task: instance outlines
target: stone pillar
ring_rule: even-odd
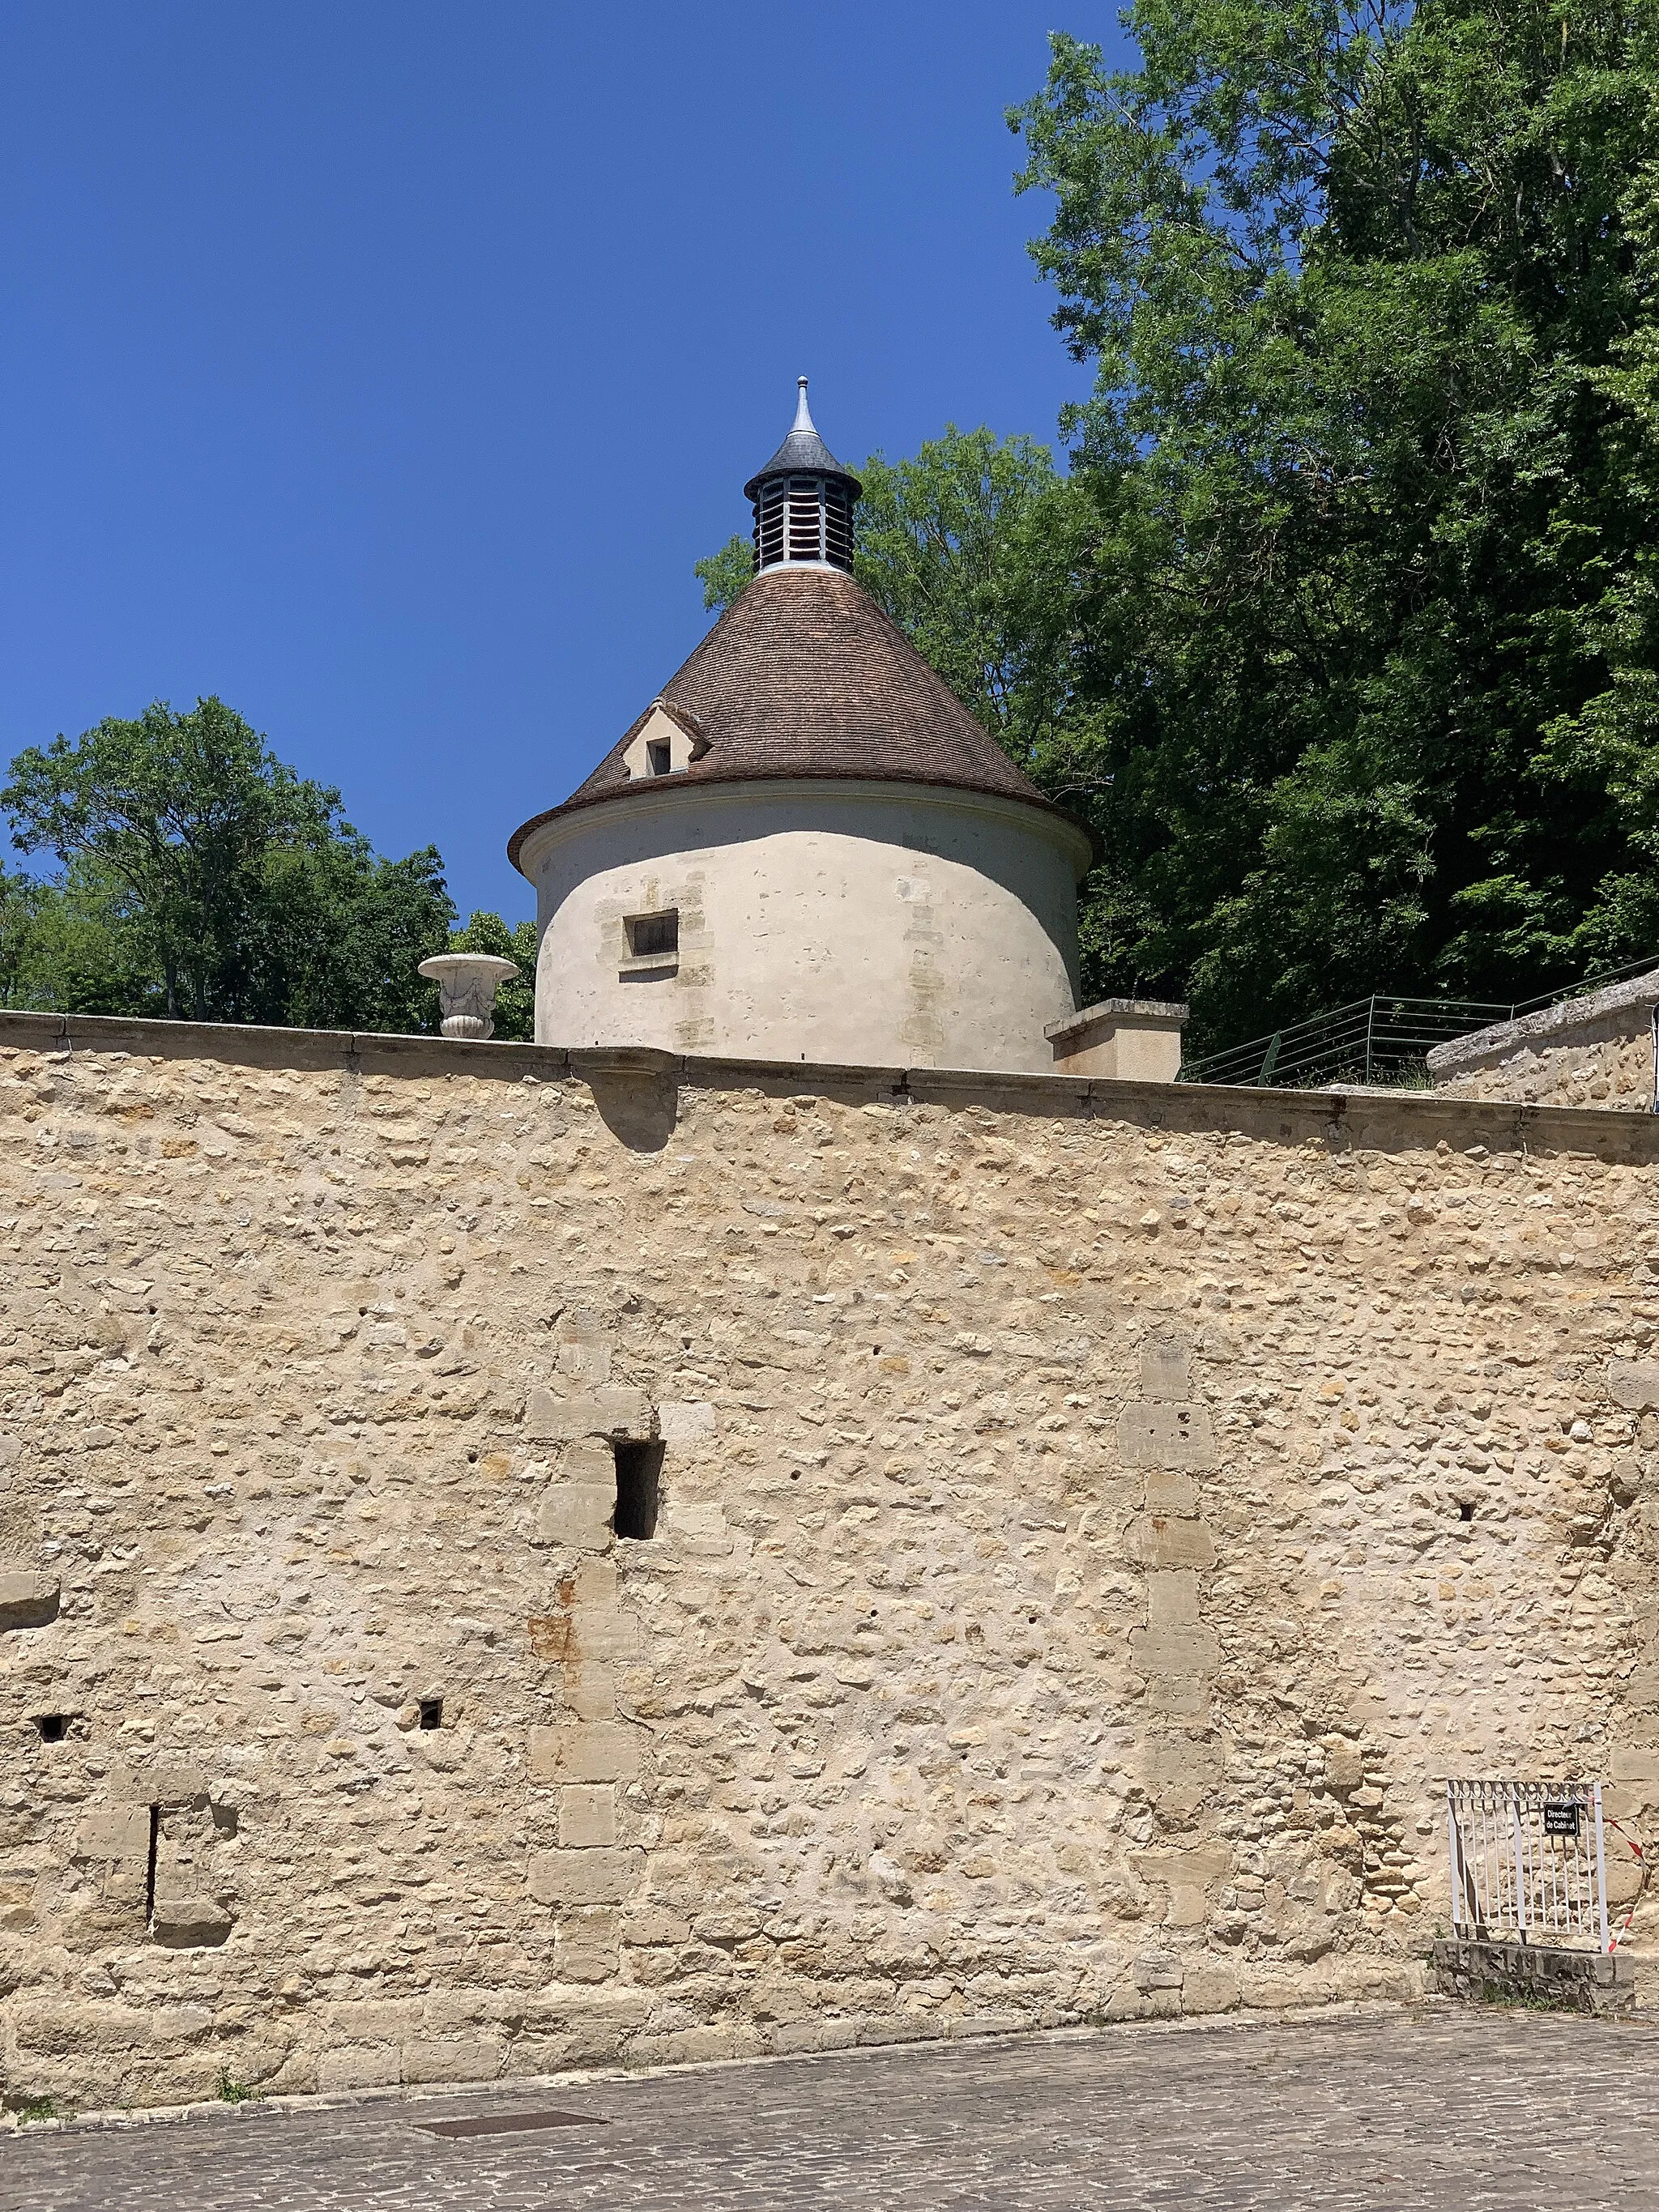
[[[1137,1869],[1167,1892],[1163,1948],[1147,1948],[1136,1960],[1133,1990],[1121,1993],[1114,2008],[1124,2015],[1225,2010],[1239,2001],[1238,1980],[1231,1965],[1194,1946],[1211,1918],[1212,1897],[1233,1865],[1233,1850],[1224,1841],[1204,1838],[1200,1825],[1205,1794],[1220,1778],[1220,1758],[1207,1735],[1212,1683],[1221,1662],[1218,1638],[1200,1616],[1200,1577],[1217,1563],[1214,1539],[1202,1516],[1199,1477],[1217,1467],[1217,1455],[1209,1410],[1189,1397],[1192,1346],[1177,1334],[1153,1333],[1140,1346],[1140,1397],[1124,1403],[1117,1427],[1122,1464],[1146,1470],[1141,1510],[1129,1528],[1129,1553],[1146,1574],[1146,1624],[1130,1633],[1130,1664],[1144,1679],[1150,1723],[1145,1735],[1146,1781],[1170,1840],[1133,1855]]]
[[[1185,1004],[1115,998],[1098,1002],[1043,1030],[1053,1052],[1054,1073],[1140,1081],[1174,1082],[1179,1073],[1182,1059],[1182,1034],[1190,1011]]]

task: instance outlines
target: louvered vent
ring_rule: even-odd
[[[852,569],[854,543],[853,503],[845,478],[797,475],[768,479],[755,502],[754,542],[757,570],[785,562],[808,562]]]

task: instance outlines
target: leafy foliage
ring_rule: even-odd
[[[923,443],[915,457],[890,465],[878,453],[864,464],[855,566],[859,579],[985,725],[1018,757],[1026,758],[1052,737],[1068,692],[1073,507],[1047,449],[1022,436],[999,441],[985,428],[962,434],[952,423],[939,440]]]
[[[241,718],[216,698],[179,715],[157,702],[136,720],[106,720],[71,744],[65,737],[18,755],[1,797],[19,850],[54,854],[64,872],[52,884],[0,872],[0,987],[9,1005],[46,1005],[81,1012],[160,1013],[174,1018],[399,1030],[432,1027],[436,994],[416,973],[420,959],[445,947],[454,915],[434,848],[387,861],[343,817],[338,792],[296,777]]]
[[[1132,13],[1141,69],[1109,72],[1097,51],[1057,38],[1048,87],[1018,118],[1030,157],[1022,181],[1053,190],[1057,214],[1035,254],[1063,296],[1057,319],[1075,354],[1097,365],[1096,399],[1076,421],[1079,468],[1105,518],[1090,586],[1098,604],[1134,606],[1133,650],[1097,653],[1079,686],[1112,799],[1097,813],[1109,856],[1098,897],[1128,925],[1103,943],[1104,981],[1192,988],[1206,1029],[1237,1034],[1377,987],[1501,998],[1659,945],[1659,873],[1654,837],[1653,427],[1655,32],[1646,10],[1608,0],[1432,0],[1408,8],[1304,0],[1150,0]],[[1158,547],[1151,566],[1125,567],[1124,531]]]
[[[56,884],[0,869],[0,1002],[8,1007],[40,1007],[108,1014],[157,1010],[155,979],[131,934],[121,927],[123,901],[117,889],[84,859],[73,865]]]
[[[446,949],[454,909],[445,886],[441,854],[430,846],[395,861],[380,858],[346,824],[319,849],[271,852],[263,872],[259,914],[264,926],[259,995],[248,1002],[270,1010],[244,1016],[316,1028],[355,1029],[396,1033],[429,1030],[436,1027],[435,989],[417,973],[421,960]]]
[[[703,603],[706,609],[724,611],[734,603],[754,574],[754,553],[749,538],[734,534],[719,551],[694,564],[694,573],[703,586]]]

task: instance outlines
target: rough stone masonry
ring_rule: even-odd
[[[19,1016],[0,1018],[0,2070],[5,2101],[167,2102],[234,2081],[282,2090],[428,2081],[1414,1991],[1445,1905],[1439,1784],[1452,1769],[1601,1774],[1623,1816],[1659,1803],[1657,1136],[1650,1117],[1544,1107],[812,1067]]]

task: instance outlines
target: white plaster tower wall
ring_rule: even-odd
[[[736,1058],[1028,1073],[1054,1071],[1053,1030],[1074,1014],[1079,978],[1076,886],[1094,858],[1091,832],[1043,795],[853,575],[859,481],[830,453],[811,422],[802,379],[794,426],[767,465],[744,487],[754,511],[754,578],[567,801],[523,823],[507,854],[537,889],[541,935],[537,989],[538,1041],[571,1047],[636,1045]]]
[[[1076,884],[1090,857],[1084,833],[1057,815],[989,794],[876,781],[792,779],[751,784],[681,784],[560,813],[526,836],[519,862],[537,887],[541,942],[537,982],[537,1040],[561,1045],[640,1044],[685,1052],[774,1059],[1052,1072],[1044,1025],[1070,1015],[1076,1003]]]

